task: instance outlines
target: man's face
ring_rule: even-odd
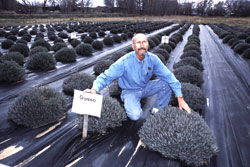
[[[136,53],[138,55],[142,57],[144,57],[146,52],[148,49],[148,43],[147,39],[145,35],[139,35],[135,37],[133,42],[132,46]]]

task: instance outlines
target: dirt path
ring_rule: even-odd
[[[207,98],[208,103],[204,114],[206,121],[216,137],[217,142],[219,149],[212,166],[250,166],[250,159],[249,161],[250,149],[250,95],[249,83],[250,69],[248,63],[238,55],[234,54],[233,50],[226,46],[221,41],[208,26],[200,26],[201,30],[200,35],[203,63],[205,69],[203,77],[205,82],[202,88]]]

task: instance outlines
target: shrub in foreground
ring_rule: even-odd
[[[195,85],[188,83],[182,83],[182,90],[183,96],[185,100],[191,109],[200,113],[201,112],[203,108],[206,103],[206,98],[203,92],[200,88]],[[178,107],[178,105],[177,98],[174,97],[174,93],[173,96],[172,96],[169,104],[170,104],[174,106]]]
[[[68,78],[63,81],[63,86],[62,84],[63,90],[64,92],[70,95],[73,95],[74,91],[74,89],[80,90],[84,90],[88,88],[92,88],[93,83],[95,79],[95,77],[89,74],[83,73],[77,73],[70,75]]]
[[[126,113],[124,109],[117,100],[111,97],[107,96],[103,96],[103,102],[101,114],[101,117],[99,118],[91,116],[89,117],[88,128],[89,131],[103,133],[109,128],[113,128],[113,129],[122,125],[122,122],[126,120],[127,118]]]
[[[207,164],[212,156],[217,152],[218,148],[217,149],[215,138],[212,133],[207,124],[199,114],[194,112],[190,114],[175,107],[166,107],[165,109],[160,111],[148,118],[141,128],[138,133],[141,140],[145,144],[152,150],[160,152],[164,157],[184,161],[188,165],[201,166]]]
[[[38,128],[57,121],[64,116],[65,116],[67,110],[66,109],[66,102],[62,95],[54,90],[50,88],[31,88],[33,89],[29,90],[19,97],[9,108],[8,115],[9,119],[10,119],[18,125],[21,125],[27,127],[33,128]]]
[[[54,69],[55,69],[56,61],[52,55],[48,53],[44,52],[40,52],[35,54],[31,56],[30,56],[27,62],[27,64],[26,64],[28,69],[37,70],[48,71]]]
[[[57,61],[66,62],[72,62],[76,60],[76,53],[74,49],[66,47],[61,48],[63,49],[58,50],[55,54],[55,58]]]
[[[14,83],[15,82],[22,81],[24,79],[25,73],[24,69],[19,65],[16,62],[12,61],[6,61],[0,60],[0,82]]]

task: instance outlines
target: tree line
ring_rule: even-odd
[[[243,17],[250,16],[250,0],[231,0],[221,1],[215,4],[213,0],[201,0],[197,3],[191,2],[186,2],[186,0],[104,0],[104,4],[106,8],[105,12],[127,13],[131,14],[144,15],[160,16],[167,15],[187,15],[210,16],[232,16]],[[45,13],[47,10],[58,10],[63,13],[64,12],[77,12],[84,13],[86,8],[92,7],[93,3],[93,0],[43,0],[43,3],[34,2],[31,0],[21,0],[18,2],[15,0],[0,0],[0,11],[13,11],[20,12],[20,8],[25,10],[29,9],[31,13],[37,10],[31,10],[37,7],[41,7]]]

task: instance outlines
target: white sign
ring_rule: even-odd
[[[100,118],[101,117],[101,113],[103,97],[102,95],[87,93],[83,93],[83,91],[78,90],[74,90],[74,95],[72,107],[72,112],[79,114],[83,114],[88,115],[95,116]]]
[[[75,39],[76,37],[76,32],[72,32],[71,35],[71,39]]]
[[[167,36],[162,36],[161,43],[164,43],[162,44],[167,43],[169,42],[169,37]]]

